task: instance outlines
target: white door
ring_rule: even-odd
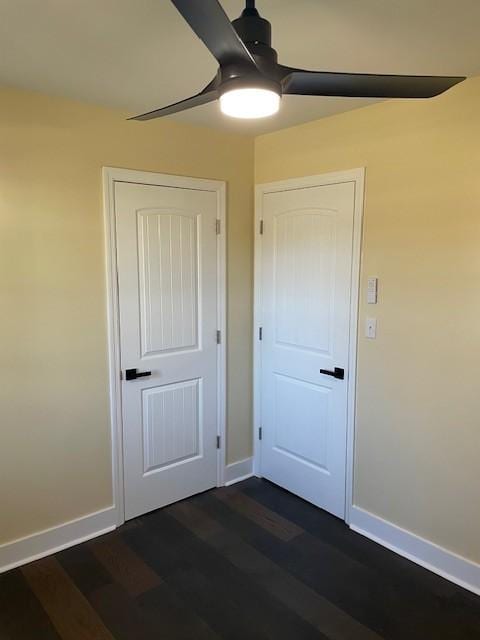
[[[115,222],[116,226],[120,328],[124,462],[125,514],[127,519],[216,486],[217,477],[217,243],[216,238],[217,192],[123,182],[115,182]]]
[[[263,224],[262,255],[262,321],[263,331],[261,347],[262,375],[261,389],[262,407],[261,475],[318,506],[342,518],[345,512],[345,491],[348,371],[352,250],[355,194],[355,181],[336,184],[282,190],[264,193],[262,206]]]

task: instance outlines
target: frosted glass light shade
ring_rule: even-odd
[[[241,88],[228,91],[220,96],[220,107],[222,112],[227,115],[232,117],[249,119],[260,118],[270,116],[278,112],[280,105],[280,95],[274,91],[268,89],[258,88]]]

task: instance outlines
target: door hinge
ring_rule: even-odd
[[[264,223],[263,218],[261,221],[260,219],[259,232],[262,236],[264,232]]]
[[[217,330],[216,333],[216,340],[217,344],[221,344],[222,339],[222,335],[221,330]]]
[[[219,449],[221,448],[221,437],[222,436],[218,435],[216,437],[216,448]]]
[[[259,327],[258,337],[259,341],[262,341],[263,339],[263,327]]]
[[[219,235],[220,235],[221,231],[221,221],[220,219],[216,219],[216,234]]]
[[[262,440],[263,431],[262,427],[259,427],[258,432],[258,439],[261,440]]]

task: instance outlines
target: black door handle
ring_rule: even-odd
[[[125,373],[125,379],[128,381],[134,380],[141,377],[147,377],[152,375],[152,371],[139,372],[135,369],[127,369]]]
[[[343,368],[341,368],[335,367],[333,371],[324,369],[320,369],[320,373],[331,376],[337,379],[343,380],[344,379],[344,375],[345,373]]]

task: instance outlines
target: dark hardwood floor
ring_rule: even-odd
[[[160,640],[261,639],[278,640],[327,639],[334,640],[480,640],[480,599],[350,531],[344,523],[267,482],[253,479],[231,487],[210,491],[129,522],[115,532],[0,576],[0,640]]]

